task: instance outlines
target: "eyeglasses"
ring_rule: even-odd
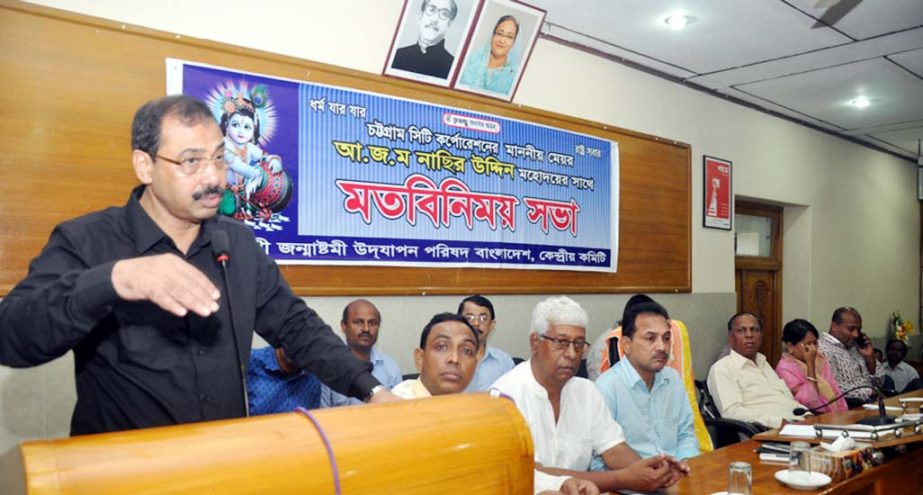
[[[502,38],[511,43],[515,41],[516,37],[515,35],[510,34],[499,31],[493,33],[493,36]]]
[[[171,159],[155,153],[154,157],[175,165],[179,167],[181,172],[185,175],[194,175],[200,172],[207,163],[212,163],[218,171],[223,171],[228,167],[223,155],[210,158],[203,156],[191,156],[178,160]]]
[[[543,334],[539,334],[540,338],[550,341],[555,349],[559,351],[566,351],[569,346],[572,346],[578,354],[582,354],[589,348],[590,344],[586,341],[581,339],[571,340],[547,336]]]
[[[440,9],[435,6],[431,4],[427,4],[423,12],[428,16],[432,16],[438,13],[439,18],[442,20],[449,20],[451,16],[451,10],[444,8]]]
[[[486,314],[463,314],[465,319],[472,324],[476,322],[485,323],[491,320],[490,315]]]

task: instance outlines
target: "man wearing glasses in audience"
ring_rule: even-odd
[[[418,378],[406,380],[393,388],[392,393],[405,399],[417,399],[463,392],[474,374],[474,370],[478,362],[476,356],[480,339],[476,330],[460,315],[449,313],[442,313],[434,316],[424,328],[420,340],[420,347],[414,350],[415,365],[420,374]],[[542,495],[553,495],[561,493],[568,495],[598,495],[599,491],[590,481],[564,476],[555,476],[536,470],[534,481],[534,493]]]
[[[536,467],[550,474],[578,477],[592,481],[603,491],[630,490],[649,492],[672,486],[690,471],[688,466],[663,453],[643,460],[627,445],[622,429],[613,419],[601,395],[592,382],[575,376],[582,356],[589,346],[586,340],[587,314],[579,304],[563,295],[543,300],[533,309],[530,339],[531,359],[518,365],[495,382],[491,389],[511,397],[525,418],[533,437]],[[609,471],[588,472],[593,454],[600,455]]]
[[[801,418],[793,414],[794,409],[804,407],[794,399],[786,383],[781,380],[760,350],[763,337],[762,324],[758,317],[750,313],[744,312],[735,315],[728,321],[728,339],[731,350],[728,355],[720,359],[712,365],[708,375],[708,387],[722,416],[742,421],[757,423],[772,428],[780,428],[785,422]]]
[[[445,37],[457,14],[458,10],[455,0],[423,0],[418,21],[418,38],[416,43],[397,49],[391,67],[395,69],[407,71],[443,79],[447,78],[455,57],[445,49]]]
[[[459,305],[457,313],[465,318],[478,333],[480,343],[477,356],[478,364],[475,374],[465,392],[477,392],[487,390],[496,379],[514,368],[514,363],[510,355],[500,349],[487,345],[488,339],[494,329],[496,324],[494,307],[488,299],[479,295],[475,295],[465,298]]]

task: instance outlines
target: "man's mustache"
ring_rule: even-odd
[[[197,201],[202,199],[207,195],[222,195],[226,189],[216,185],[214,186],[210,186],[202,190],[198,191],[193,194],[193,199]]]

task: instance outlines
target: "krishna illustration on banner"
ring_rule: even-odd
[[[266,86],[258,83],[251,89],[245,81],[238,85],[228,82],[215,88],[208,94],[206,101],[218,121],[225,138],[225,158],[228,165],[227,178],[228,185],[219,209],[220,213],[241,220],[256,229],[277,230],[281,228],[279,224],[290,221],[280,213],[291,202],[293,191],[292,180],[284,170],[281,157],[266,151],[276,131],[276,112]]]

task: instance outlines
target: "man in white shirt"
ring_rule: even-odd
[[[747,312],[735,314],[728,322],[728,339],[730,350],[728,355],[718,360],[711,368],[708,375],[708,386],[720,413],[723,417],[756,423],[772,428],[779,428],[787,421],[801,419],[792,410],[803,407],[793,397],[789,389],[768,363],[765,356],[759,352],[763,336],[762,324],[757,316]]]
[[[477,355],[479,335],[464,317],[449,313],[442,313],[434,316],[422,331],[420,343],[420,348],[414,350],[415,365],[421,375],[417,378],[403,381],[392,389],[392,393],[407,400],[462,392],[471,380],[477,365]],[[562,492],[566,495],[599,495],[598,488],[589,481],[565,476],[554,476],[535,470],[534,492],[543,495],[551,495]]]
[[[627,490],[652,491],[671,486],[690,471],[687,465],[663,454],[643,460],[626,444],[622,429],[613,419],[600,394],[591,381],[575,376],[582,357],[589,345],[586,341],[587,314],[579,304],[564,296],[545,299],[533,310],[530,336],[531,358],[497,380],[491,388],[513,399],[529,425],[533,438],[536,467],[552,474],[573,476],[593,481],[603,491]],[[610,471],[587,472],[594,453],[600,455]]]
[[[907,345],[903,341],[896,339],[889,341],[886,347],[886,352],[887,362],[882,364],[885,376],[889,377],[893,382],[893,389],[899,393],[915,390],[921,387],[921,382],[918,373],[914,367],[903,361],[908,351]]]

